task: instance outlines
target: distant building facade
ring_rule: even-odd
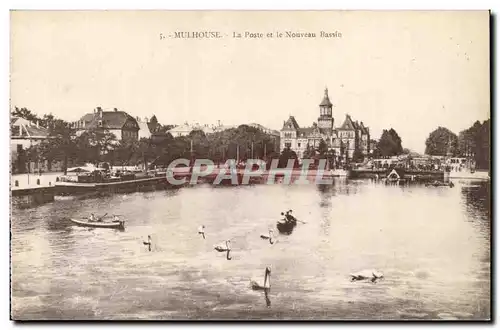
[[[210,125],[206,124],[202,125],[198,123],[190,124],[187,122],[181,125],[177,125],[168,131],[174,138],[179,137],[188,136],[192,131],[199,130],[203,131],[206,135],[215,133],[220,132],[227,129],[235,128],[237,126],[226,125],[222,125],[219,120],[218,125]]]
[[[138,134],[138,138],[139,140],[143,138],[147,139],[151,138],[152,133],[149,126],[148,118],[140,119],[142,118],[136,117],[136,119],[139,129]]]
[[[356,149],[362,157],[371,153],[370,141],[370,135],[369,128],[364,125],[363,122],[354,121],[347,113],[341,126],[335,127],[334,118],[332,112],[333,105],[329,98],[328,89],[325,89],[324,97],[319,106],[319,115],[317,123],[313,123],[312,127],[300,127],[294,116],[290,116],[283,124],[280,134],[280,149],[289,148],[297,153],[298,158],[303,158],[309,148],[317,149],[319,147],[321,140],[324,140],[327,146],[334,154],[337,158],[351,161],[355,155]]]
[[[76,129],[76,134],[80,135],[84,132],[90,129],[99,129],[106,130],[115,135],[117,139],[123,141],[130,140],[137,141],[139,137],[140,126],[136,119],[123,111],[119,111],[115,108],[111,111],[104,111],[101,107],[97,107],[93,113],[89,113],[85,115],[78,121],[73,124]]]
[[[27,152],[29,148],[37,145],[44,141],[50,139],[49,132],[47,128],[40,126],[38,122],[34,123],[19,117],[11,117],[10,125],[11,129],[10,145],[11,153],[11,170],[13,174],[29,172],[33,172],[41,170],[45,171],[50,170],[60,170],[61,166],[60,162],[37,159],[31,159]]]
[[[249,123],[248,126],[256,128],[269,135],[272,137],[276,138],[280,138],[280,132],[276,130],[268,128],[260,124],[256,123]]]

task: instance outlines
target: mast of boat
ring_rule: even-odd
[[[267,144],[268,143],[264,142],[264,156],[263,154],[265,160],[266,158],[267,160]]]

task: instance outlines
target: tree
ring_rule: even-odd
[[[426,141],[426,145],[425,154],[431,155],[444,156],[448,154],[452,155],[456,155],[457,151],[458,139],[456,135],[448,129],[443,127],[438,127],[437,129],[430,133]]]
[[[380,140],[378,141],[376,150],[374,152],[375,157],[388,157],[395,156],[399,155],[403,153],[402,141],[397,132],[392,128],[388,130],[383,130]]]
[[[37,147],[37,151],[41,159],[47,160],[50,169],[50,164],[54,161],[63,161],[63,172],[66,174],[69,159],[76,159],[78,156],[78,151],[76,139],[74,135],[74,131],[69,123],[63,120],[54,118],[52,115],[45,115],[44,118],[49,132],[48,139],[40,143]]]
[[[200,130],[195,130],[191,131],[188,137],[192,141],[193,149],[193,156],[197,158],[208,158],[210,153],[210,144],[204,131]]]
[[[472,157],[476,163],[476,168],[489,169],[491,157],[490,152],[490,134],[491,136],[490,118],[481,124],[478,120],[469,128],[460,132],[458,138],[458,154],[467,157]]]
[[[80,152],[79,154],[79,158],[96,164],[102,160],[112,161],[113,160],[108,158],[113,155],[112,151],[119,146],[114,134],[105,129],[91,128],[80,135],[77,140],[77,145]]]
[[[361,151],[358,147],[356,147],[353,153],[353,161],[355,162],[359,162],[363,161],[364,157],[363,153]]]
[[[318,148],[318,152],[320,159],[324,159],[325,158],[328,151],[328,147],[324,139],[321,139]]]
[[[35,121],[39,120],[38,116],[35,114],[30,110],[24,107],[22,108],[15,107],[13,111],[11,113],[12,116],[17,117],[23,118],[27,120],[33,122],[37,122]]]
[[[279,158],[278,167],[281,168],[286,168],[289,160],[291,159],[295,160],[294,164],[294,168],[297,166],[298,162],[298,158],[295,152],[289,148],[285,148],[282,152]]]

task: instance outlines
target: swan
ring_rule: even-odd
[[[274,234],[273,236],[274,231],[271,229],[268,230],[270,231],[266,234],[262,234],[259,236],[263,239],[269,240],[270,245],[271,244],[274,244],[273,238]]]
[[[215,250],[219,252],[227,252],[226,257],[227,260],[231,260],[233,258],[231,257],[230,256],[230,250],[231,252],[230,244],[230,240],[226,240],[228,241],[225,241],[225,247],[221,244],[214,247]]]
[[[363,270],[358,272],[352,273],[350,274],[351,280],[352,281],[366,280],[370,280],[374,282],[379,279],[384,277],[383,273],[380,272],[375,270]]]
[[[225,242],[225,246],[221,244],[215,246],[214,249],[219,252],[223,252],[230,251],[230,240],[226,240]]]
[[[203,225],[199,227],[198,230],[198,234],[202,235],[203,239],[205,239],[205,226]]]
[[[271,289],[270,279],[271,275],[271,269],[268,265],[265,270],[265,274],[263,282],[261,282],[257,280],[251,280],[251,282],[250,283],[253,290],[264,290],[266,291]]]
[[[152,244],[151,240],[151,236],[149,235],[148,234],[148,238],[147,242],[145,241],[142,243],[147,246],[148,246],[149,251],[151,251],[151,244]]]

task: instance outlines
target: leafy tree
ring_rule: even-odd
[[[451,155],[456,155],[457,151],[458,139],[456,135],[448,129],[443,127],[438,127],[437,129],[430,133],[426,141],[426,146],[425,153],[429,155],[435,155],[444,156],[451,152]]]
[[[374,152],[375,157],[387,157],[400,155],[403,152],[402,141],[397,132],[392,128],[388,130],[383,130],[380,140],[378,141],[376,150]]]
[[[490,169],[490,162],[491,158],[490,149],[491,144],[490,143],[491,136],[490,118],[482,123],[477,121],[469,128],[460,132],[458,138],[458,155],[472,157],[476,163],[476,168],[486,169]]]
[[[49,165],[54,161],[63,161],[63,172],[66,174],[69,159],[73,160],[77,159],[78,153],[76,140],[74,135],[74,131],[71,127],[70,123],[60,119],[56,119],[51,115],[44,116],[46,120],[45,122],[49,131],[49,135],[47,140],[41,142],[37,147],[37,151],[42,159],[46,159]]]
[[[79,157],[95,164],[102,160],[112,161],[109,156],[113,155],[112,151],[119,145],[115,135],[107,130],[96,128],[91,128],[80,135],[77,140],[77,145],[80,152]]]
[[[305,150],[303,154],[303,159],[310,159],[314,157],[316,152],[315,151],[313,147],[308,143],[307,144]]]
[[[328,147],[324,139],[321,139],[318,147],[318,151],[320,159],[322,159],[326,158],[326,155],[328,151]]]
[[[356,162],[361,162],[364,158],[364,156],[360,149],[357,147],[356,147],[353,153],[353,161]]]
[[[27,120],[33,122],[37,122],[35,121],[39,120],[38,116],[35,114],[30,110],[24,107],[22,108],[15,107],[11,113],[12,116],[23,118]]]
[[[295,152],[289,148],[285,148],[282,152],[279,158],[278,167],[281,168],[286,168],[289,160],[292,159],[296,160],[295,161],[294,164],[294,168],[298,166],[298,158]]]

